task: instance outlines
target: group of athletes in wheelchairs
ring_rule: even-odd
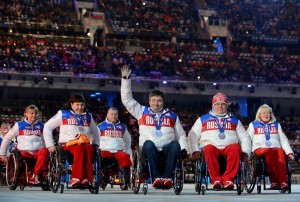
[[[246,131],[239,120],[227,111],[227,98],[223,93],[217,93],[212,99],[212,111],[198,118],[186,138],[186,134],[177,115],[170,110],[164,107],[165,98],[163,92],[155,90],[149,94],[149,106],[144,106],[138,103],[132,96],[130,76],[131,70],[125,66],[122,70],[121,99],[128,112],[138,120],[140,137],[138,148],[131,152],[131,137],[125,125],[118,120],[118,110],[113,107],[108,109],[106,120],[97,126],[94,121],[92,115],[86,111],[84,97],[77,94],[70,98],[65,108],[61,110],[44,124],[38,120],[38,110],[36,106],[30,105],[25,109],[24,120],[18,122],[8,131],[1,133],[6,134],[1,143],[0,156],[2,163],[6,164],[5,169],[1,168],[9,189],[14,190],[18,185],[22,191],[25,186],[41,186],[43,190],[50,190],[55,193],[59,190],[62,194],[64,189],[88,189],[92,194],[97,194],[100,188],[105,189],[107,185],[120,185],[122,190],[132,189],[136,195],[141,188],[145,195],[148,190],[148,183],[157,189],[173,189],[176,194],[180,194],[183,188],[184,178],[183,161],[190,154],[195,161],[195,191],[204,194],[206,190],[236,190],[239,196],[244,189],[250,194],[257,184],[257,193],[261,193],[261,184],[266,189],[278,190],[282,193],[291,193],[291,170],[287,157],[293,159],[293,153],[288,141],[274,115],[271,108],[265,104],[258,109],[255,121],[251,123]],[[59,127],[58,141],[53,139],[53,131]],[[17,139],[17,145],[10,149],[13,139]],[[267,175],[270,180],[270,187],[266,188]]]

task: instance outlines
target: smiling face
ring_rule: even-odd
[[[271,117],[271,113],[269,109],[265,108],[262,108],[261,112],[260,113],[259,117],[262,121],[266,123],[270,121]]]
[[[218,102],[214,104],[213,107],[213,111],[217,114],[223,114],[227,112],[227,104],[222,102]]]
[[[149,102],[150,107],[154,112],[158,112],[159,111],[163,108],[164,102],[162,97],[160,96],[151,96]]]
[[[71,103],[71,107],[75,114],[82,114],[84,112],[85,104],[84,102],[73,102],[75,103]]]
[[[33,109],[28,109],[27,111],[26,109],[25,116],[27,117],[27,121],[31,124],[33,124],[38,118],[38,111]]]

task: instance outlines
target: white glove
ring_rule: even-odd
[[[129,79],[131,74],[131,69],[126,65],[124,65],[121,69],[121,74],[123,79]]]

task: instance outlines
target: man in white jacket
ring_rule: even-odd
[[[191,130],[189,131],[188,138],[189,145],[192,153],[195,158],[200,158],[200,152],[199,147],[203,148],[205,159],[208,165],[211,179],[214,189],[220,189],[224,187],[226,189],[233,189],[234,187],[233,181],[237,173],[242,152],[249,156],[251,151],[251,140],[249,135],[245,130],[241,122],[235,117],[227,112],[227,98],[223,93],[218,93],[213,97],[212,104],[212,109],[209,113],[204,115],[197,119]],[[218,160],[220,156],[226,157],[227,164],[226,169],[222,176],[220,172],[220,166]]]
[[[128,131],[126,125],[121,123],[118,118],[118,111],[116,107],[112,107],[108,109],[106,120],[99,124],[98,128],[100,132],[100,142],[101,156],[103,159],[114,158],[118,161],[119,166],[124,169],[125,173],[126,182],[127,186],[130,182],[129,176],[130,172],[131,160],[132,153],[131,148],[131,136]]]
[[[173,186],[172,175],[176,165],[176,161],[180,156],[184,159],[187,155],[187,147],[188,149],[186,134],[181,124],[178,116],[173,112],[168,109],[163,107],[164,103],[164,93],[156,90],[150,93],[149,98],[149,107],[141,105],[134,99],[132,95],[130,73],[131,75],[131,69],[125,65],[121,70],[122,75],[121,92],[121,98],[124,105],[129,112],[138,120],[140,137],[139,138],[139,146],[143,148],[143,152],[149,163],[151,168],[153,180],[152,185],[155,187],[169,187]],[[160,173],[159,168],[159,163],[158,156],[160,152],[166,158],[164,173]]]

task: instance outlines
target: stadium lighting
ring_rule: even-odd
[[[164,79],[163,84],[167,84],[167,80],[166,82]]]

